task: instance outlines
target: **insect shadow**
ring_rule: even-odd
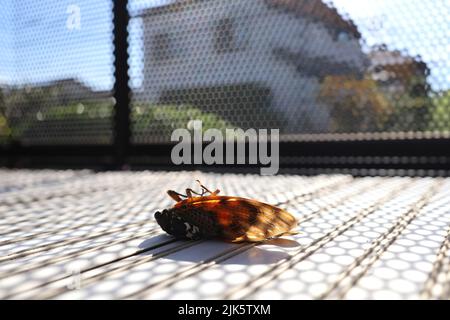
[[[265,241],[238,254],[220,262],[220,264],[238,264],[245,265],[268,264],[272,264],[289,257],[289,253],[282,249],[287,248],[299,247],[300,245],[297,241],[286,238],[273,238]],[[167,255],[160,258],[176,261],[200,262],[205,261],[205,257],[204,252],[214,252],[209,256],[231,250],[235,247],[242,246],[242,243],[238,244],[215,240],[207,240],[184,249],[172,251]],[[186,243],[191,240],[177,240],[171,236],[167,235],[158,235],[145,240],[139,244],[139,249],[143,250],[151,248],[156,248],[152,250],[145,251],[140,254],[146,256],[157,254]],[[162,243],[168,243],[167,245],[159,246]]]

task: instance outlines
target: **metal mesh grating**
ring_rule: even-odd
[[[112,108],[114,104],[111,92],[113,85],[112,4],[111,0],[77,1],[72,4],[62,1],[7,1],[2,1],[0,37],[2,41],[0,52],[0,142],[14,141],[24,145],[59,144],[105,144],[112,142]]]
[[[173,128],[189,127],[192,119],[203,119],[204,128],[280,128],[283,140],[308,140],[413,138],[450,136],[449,99],[450,74],[448,26],[446,17],[450,14],[450,7],[447,1],[396,1],[298,0],[129,0],[128,10],[131,16],[128,41],[130,86],[132,90],[131,113],[133,143],[168,142]],[[1,32],[0,65],[0,143],[17,142],[24,145],[51,144],[109,144],[112,140],[113,84],[112,1],[102,0],[70,4],[53,1],[43,3],[5,0],[0,13]]]
[[[105,172],[0,170],[0,298],[5,299],[69,299],[117,299],[134,298],[157,299],[307,299],[328,298],[359,299],[449,299],[450,231],[450,178],[376,177],[356,178],[348,175],[336,174],[312,176],[284,175],[269,177],[247,174],[220,174],[193,172]],[[214,240],[194,241],[178,241],[164,233],[153,218],[153,212],[174,205],[164,190],[171,189],[180,191],[187,187],[195,187],[194,179],[200,179],[208,186],[221,188],[223,194],[254,198],[286,209],[299,219],[301,234],[261,243],[232,244]]]
[[[447,1],[397,1],[297,0],[205,0],[149,1],[130,0],[129,10],[132,17],[129,30],[132,100],[132,142],[137,143],[168,142],[173,128],[189,127],[189,120],[202,119],[205,127],[279,128],[284,140],[352,138],[352,134],[366,134],[368,138],[400,137],[438,137],[447,136],[450,128],[450,77],[448,22],[450,7]]]

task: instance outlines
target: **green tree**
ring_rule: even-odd
[[[432,99],[432,103],[433,105],[432,110],[432,114],[429,121],[428,126],[428,131],[441,131],[450,132],[450,90],[436,93]]]
[[[319,101],[325,102],[329,107],[332,118],[331,129],[332,132],[352,133],[353,132],[369,132],[378,131],[382,129],[392,111],[392,107],[382,93],[378,89],[376,82],[369,78],[358,79],[352,76],[328,76],[323,80],[319,94]]]
[[[3,91],[0,87],[0,143],[3,143],[9,139],[11,134],[11,130],[9,126],[8,119],[6,113],[6,105],[5,98],[3,92]]]

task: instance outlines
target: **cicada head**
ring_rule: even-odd
[[[158,211],[154,214],[154,216],[157,222],[164,231],[171,234],[171,226],[172,214],[167,210],[163,210],[162,212]]]
[[[157,222],[165,232],[178,238],[197,239],[201,238],[200,231],[198,227],[190,224],[181,218],[174,209],[167,209],[160,212],[156,212],[154,216]]]

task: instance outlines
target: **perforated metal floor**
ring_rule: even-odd
[[[326,175],[309,177],[292,175],[269,177],[233,174],[212,174],[196,172],[117,172],[0,170],[0,299],[28,298],[39,299],[118,299],[133,298],[156,299],[214,299],[218,298],[291,299],[343,298],[348,299],[401,299],[428,298],[449,299],[450,293],[450,179],[438,178],[376,177],[356,178],[344,175]],[[171,206],[173,202],[164,192],[168,189],[181,190],[195,186],[195,179],[201,179],[205,185],[221,189],[223,194],[255,198],[287,209],[300,219],[300,234],[259,244],[233,244],[216,241],[177,241],[162,232],[153,218],[154,211]]]

